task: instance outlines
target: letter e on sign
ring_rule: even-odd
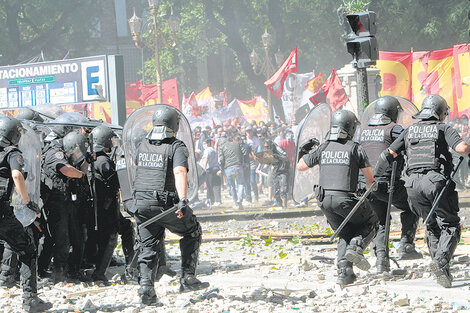
[[[97,60],[93,61],[81,62],[82,83],[83,101],[102,100],[101,96],[106,99],[106,89],[107,89],[105,77],[105,65],[104,60]]]

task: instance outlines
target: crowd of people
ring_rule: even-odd
[[[292,184],[294,173],[296,146],[294,138],[295,127],[277,119],[277,123],[263,122],[239,123],[235,127],[231,122],[220,125],[201,127],[195,127],[193,131],[197,161],[200,167],[200,179],[202,194],[205,192],[210,207],[222,205],[221,190],[227,187],[233,200],[233,208],[238,209],[255,205],[261,205],[285,208],[289,205],[301,205],[292,200]]]

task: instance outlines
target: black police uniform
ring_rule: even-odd
[[[13,251],[17,253],[22,264],[20,269],[21,281],[24,293],[22,298],[27,299],[37,294],[37,250],[31,235],[26,232],[22,225],[16,218],[13,213],[13,209],[10,205],[10,196],[14,185],[11,173],[12,170],[17,170],[23,172],[23,168],[24,164],[21,153],[17,148],[11,146],[0,151],[0,239],[6,242]]]
[[[449,147],[453,149],[463,140],[455,130],[446,124],[433,120],[416,122],[404,131],[389,148],[398,153],[406,149],[407,163],[406,171],[408,175],[405,185],[408,193],[411,209],[420,217],[426,218],[437,195],[448,180],[453,167],[452,158]],[[458,215],[459,208],[458,203],[458,195],[455,189],[455,183],[451,182],[439,203],[435,212],[426,225],[426,240],[432,259],[439,263],[441,267],[446,269],[460,239],[460,219]]]
[[[354,206],[358,200],[354,193],[357,189],[359,169],[370,167],[367,155],[361,146],[351,140],[337,140],[324,143],[311,153],[302,157],[308,167],[320,165],[320,177],[319,186],[316,186],[316,192],[320,207],[332,228],[337,229]],[[339,275],[354,276],[352,269],[352,263],[345,258],[348,249],[352,249],[361,253],[368,245],[374,236],[377,225],[377,217],[366,201],[356,212],[339,234],[337,257]]]
[[[135,234],[134,227],[130,219],[124,217],[120,211],[119,214],[119,224],[118,233],[121,237],[122,247],[127,265],[129,265],[134,255]],[[130,184],[128,177],[126,162],[122,148],[119,148],[117,153],[121,156],[116,163],[116,170],[119,182],[120,188],[121,199],[125,210],[132,204],[132,196]]]
[[[64,274],[68,261],[70,247],[69,228],[73,204],[71,198],[71,194],[68,186],[67,177],[60,172],[61,168],[69,164],[65,156],[63,149],[57,144],[51,142],[45,146],[43,153],[44,155],[44,161],[42,169],[42,177],[43,187],[41,191],[41,196],[44,202],[44,210],[47,216],[48,227],[52,237],[53,246],[54,268],[54,279],[56,282],[65,280]],[[46,264],[46,261],[40,260],[41,263]],[[50,240],[47,236],[45,240]],[[41,253],[41,259],[43,258]]]
[[[94,279],[102,279],[106,281],[105,273],[109,265],[115,248],[117,244],[117,234],[119,226],[119,217],[120,213],[119,198],[119,183],[114,162],[110,158],[105,152],[100,151],[96,153],[96,160],[94,164],[96,176],[95,185],[96,183],[96,190],[98,213],[97,211],[98,231],[93,231],[97,240],[97,259],[95,272],[93,273]]]
[[[288,179],[290,163],[286,153],[281,147],[274,143],[273,156],[278,161],[272,164],[273,182],[274,197],[278,205],[283,205],[287,204],[282,201],[287,201],[288,193]]]
[[[180,201],[176,191],[173,168],[180,166],[188,168],[188,150],[182,141],[172,137],[160,141],[150,142],[144,139],[137,149],[135,162],[137,166],[133,188],[134,192],[134,205],[130,210],[134,215],[137,225],[141,224],[161,212],[172,207]],[[161,252],[159,245],[163,239],[165,228],[183,237],[180,241],[180,247],[182,258],[182,267],[183,275],[195,274],[202,232],[201,227],[191,209],[187,207],[184,212],[184,217],[179,220],[175,214],[170,214],[143,229],[139,227],[137,237],[140,244],[141,253],[138,258],[138,262],[140,273],[140,285],[153,287],[152,269],[158,266],[158,257]]]
[[[376,255],[379,257],[377,262],[385,262],[385,264],[376,264],[379,266],[385,266],[387,271],[389,267],[388,255],[386,257],[385,234],[386,215],[389,193],[388,189],[391,176],[391,168],[389,168],[386,173],[382,176],[375,178],[378,183],[377,190],[372,192],[369,202],[379,219],[379,228],[373,242]],[[395,159],[397,162],[397,166],[392,204],[401,211],[400,218],[402,226],[401,241],[401,245],[413,244],[416,232],[418,222],[418,218],[411,210],[408,203],[408,198],[404,182],[399,176],[402,171],[404,166],[404,159],[401,154]],[[378,160],[380,153],[389,147],[394,140],[403,132],[403,127],[393,122],[386,125],[365,126],[361,132],[360,142],[366,152],[371,164],[375,166]],[[380,256],[386,258],[381,260]]]

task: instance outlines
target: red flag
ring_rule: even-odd
[[[284,83],[287,77],[290,73],[297,72],[297,46],[291,53],[280,68],[267,80],[264,83],[267,87],[273,94],[276,98],[281,99],[282,93],[283,93]]]
[[[137,81],[137,82],[126,84],[125,93],[125,95],[126,101],[130,101],[141,102],[140,97],[140,91],[142,87],[142,81]]]
[[[172,79],[168,80],[162,82],[162,103],[170,105],[180,110],[180,105],[179,101],[178,92],[177,82],[176,77]],[[156,103],[158,96],[158,89],[156,84],[150,84],[148,85],[143,85],[141,89],[141,93],[140,100],[143,102],[151,102]]]
[[[318,92],[309,99],[315,105],[321,102],[326,98],[326,102],[329,104],[333,111],[335,111],[349,101],[349,99],[339,78],[337,74],[335,69],[333,68],[332,72],[328,79]]]
[[[318,91],[326,81],[322,72],[321,72],[311,79],[306,82],[305,88],[309,90],[314,93],[318,92]]]

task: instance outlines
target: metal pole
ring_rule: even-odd
[[[269,78],[273,73],[271,72],[272,66],[269,56],[269,48],[267,44],[264,45],[265,51],[265,58],[266,70],[265,74],[266,78]],[[272,104],[271,99],[271,92],[268,87],[267,90],[267,99],[268,111],[270,122],[274,123],[274,113]]]
[[[155,36],[154,41],[155,39],[155,54],[156,74],[156,82],[158,90],[157,100],[157,104],[162,104],[162,91],[161,78],[160,74],[161,72],[160,68],[159,51],[158,31],[157,26],[157,14],[156,9],[153,9],[152,12],[154,26]]]
[[[362,116],[364,109],[369,103],[368,82],[367,71],[367,67],[361,68],[357,67],[357,99],[358,111],[359,117]]]

